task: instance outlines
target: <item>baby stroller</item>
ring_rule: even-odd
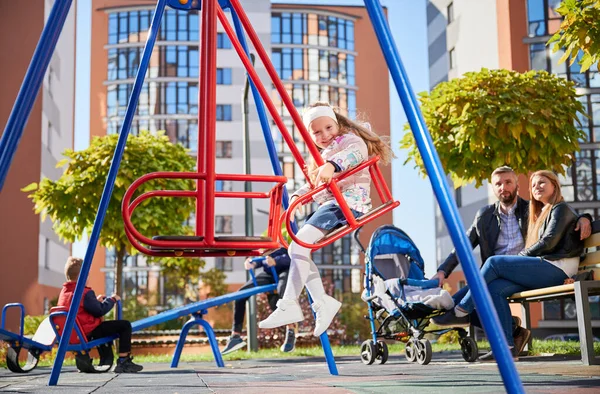
[[[417,362],[422,365],[428,364],[433,356],[430,340],[423,338],[426,333],[442,334],[456,329],[458,334],[463,358],[468,362],[474,362],[478,355],[478,349],[475,340],[468,336],[464,328],[450,328],[426,331],[430,318],[440,315],[453,306],[453,302],[448,292],[439,288],[437,280],[426,280],[424,276],[424,262],[417,247],[409,236],[402,230],[392,225],[385,225],[378,228],[373,234],[366,252],[358,237],[359,229],[355,233],[355,238],[365,255],[365,287],[362,297],[368,304],[372,338],[363,342],[361,346],[361,360],[365,365],[384,364],[388,358],[387,344],[382,339],[401,341],[405,343],[405,357],[410,362]]]

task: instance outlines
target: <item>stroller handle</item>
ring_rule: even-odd
[[[366,250],[361,242],[359,238],[359,233],[362,231],[363,227],[359,227],[354,233],[353,236],[355,240],[359,246],[362,252],[362,253],[366,254]]]

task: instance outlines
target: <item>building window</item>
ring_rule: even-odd
[[[219,121],[232,121],[232,105],[219,105],[219,103],[216,107],[216,120]]]
[[[108,15],[108,43],[111,44],[139,42],[144,42],[147,38],[153,12],[149,10],[135,10],[137,11],[114,12]],[[173,41],[199,41],[199,35],[198,13],[195,11],[190,12],[167,9],[163,17],[160,29],[158,41],[168,40]]]
[[[459,187],[455,189],[455,200],[458,208],[462,207],[462,187]]]
[[[465,287],[466,287],[467,283],[466,285],[466,281],[462,280],[458,282],[458,288],[461,289]]]
[[[451,2],[447,7],[447,24],[451,24],[454,20],[454,11],[453,2]]]
[[[53,132],[53,127],[51,122],[49,121],[48,120],[47,129],[47,140],[46,142],[47,146],[46,146],[49,152],[52,152],[52,148]]]
[[[231,85],[232,83],[232,69],[230,68],[217,68],[216,73],[216,83],[222,85]]]
[[[452,48],[449,52],[449,69],[451,70],[456,68],[456,53],[455,48]]]
[[[216,157],[219,158],[232,158],[232,141],[216,141]]]
[[[233,271],[233,259],[230,257],[216,257],[215,260],[215,268],[222,271],[229,272]]]
[[[230,234],[232,233],[232,216],[228,215],[219,215],[215,216],[215,233],[219,233]]]
[[[327,16],[308,13],[273,13],[271,19],[271,42],[274,44],[304,44],[334,47],[354,51],[354,21],[332,16]]]
[[[53,97],[53,85],[54,71],[51,65],[48,69],[48,81],[47,79],[48,85],[48,93],[50,97]]]
[[[44,268],[46,269],[50,269],[50,258],[51,260],[50,251],[50,240],[47,238],[45,238],[44,251]]]
[[[563,17],[555,11],[560,6],[561,0],[527,0],[528,32],[529,37],[535,37],[546,36],[554,34],[559,28]]]
[[[217,33],[217,48],[220,49],[230,49],[232,48],[232,44],[229,38],[226,34],[227,33]]]

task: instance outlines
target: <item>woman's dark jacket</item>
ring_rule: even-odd
[[[576,212],[564,201],[554,205],[539,230],[539,239],[536,243],[520,252],[521,256],[541,257],[547,260],[557,260],[565,258],[578,257],[582,254],[584,247],[584,242],[580,238],[580,234],[574,230],[577,224],[579,218]]]

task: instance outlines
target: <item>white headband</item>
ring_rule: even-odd
[[[331,107],[327,106],[317,106],[309,109],[303,114],[303,122],[306,128],[308,129],[311,122],[317,118],[325,116],[330,118],[334,120],[337,124],[338,122],[335,113]]]

